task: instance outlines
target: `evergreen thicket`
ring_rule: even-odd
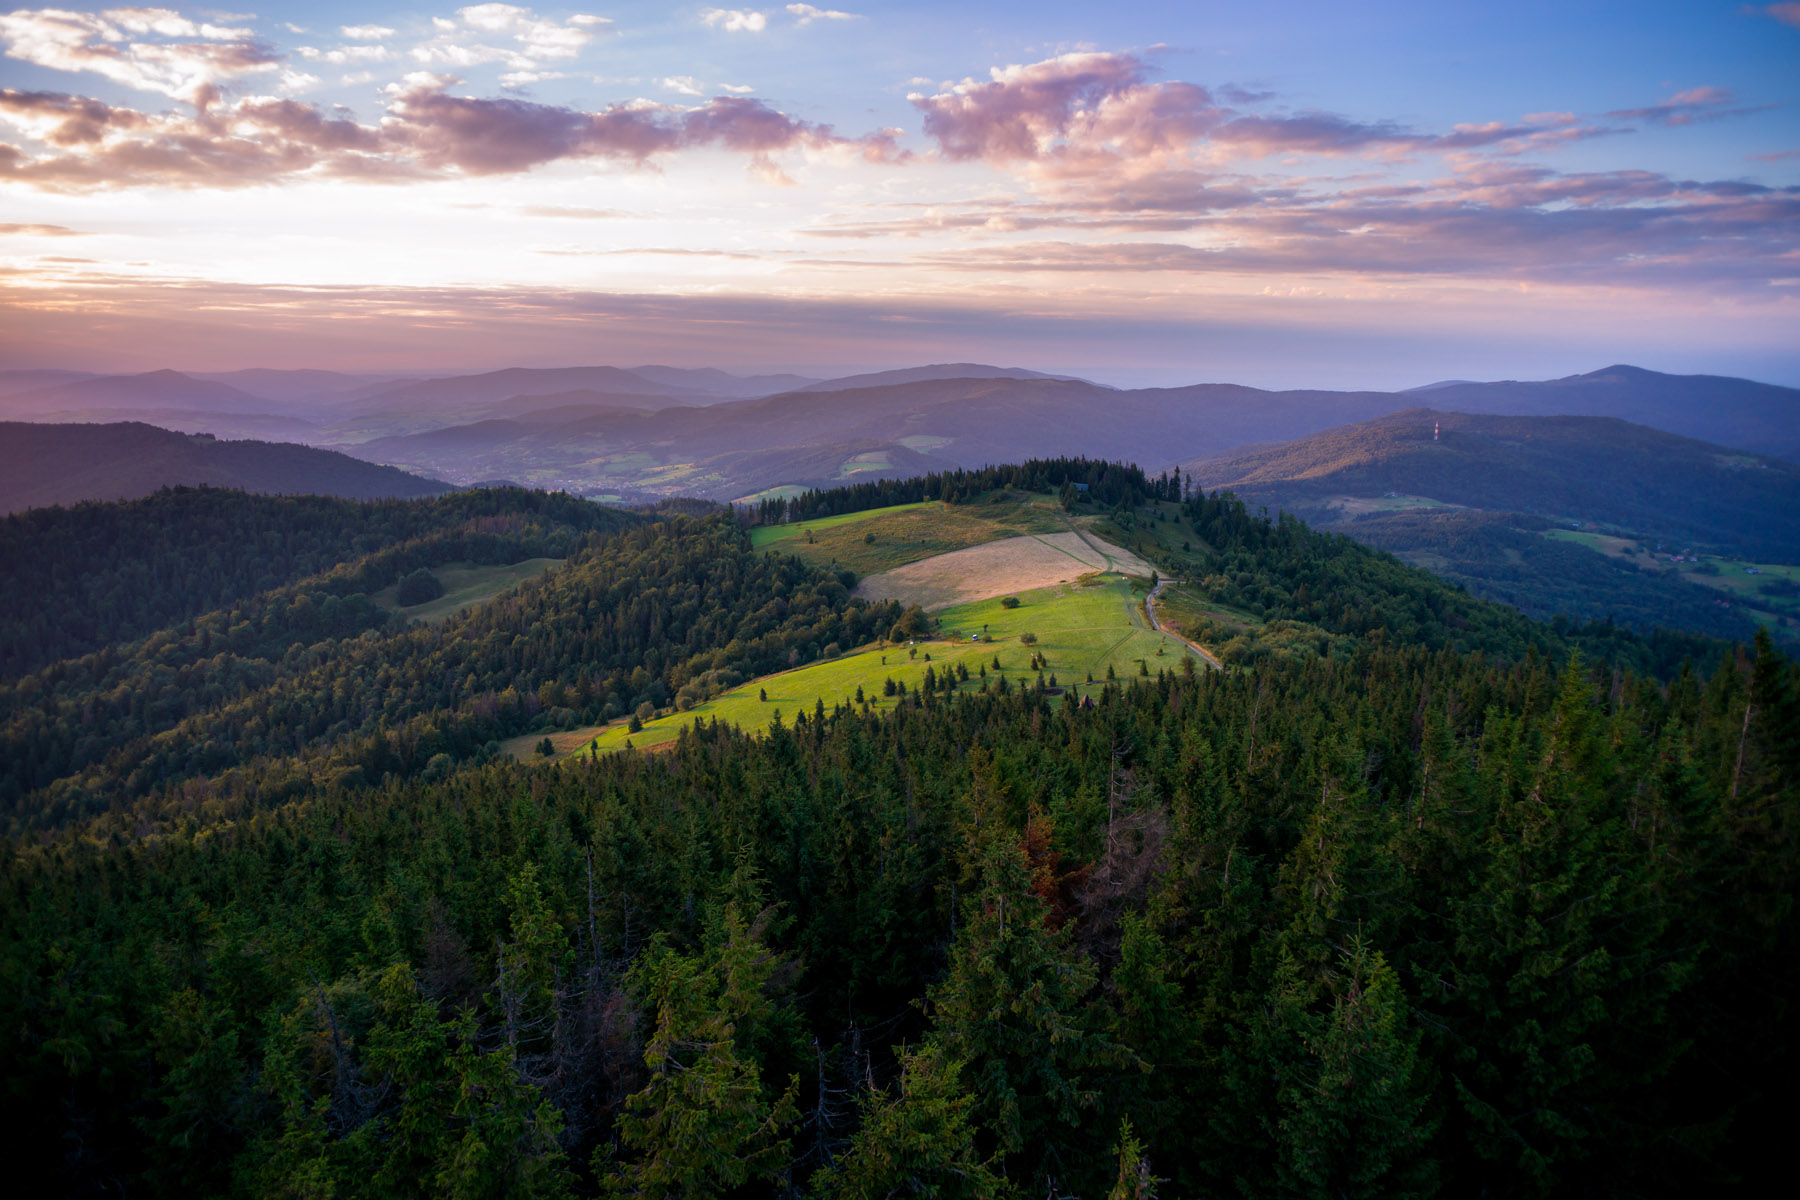
[[[139,637],[314,575],[395,544],[448,531],[493,531],[496,523],[528,523],[544,531],[609,529],[627,518],[574,497],[512,488],[475,490],[425,500],[361,502],[322,496],[264,496],[224,488],[166,488],[142,500],[32,509],[0,519],[0,680],[17,677],[58,661]]]
[[[664,753],[534,769],[494,763],[426,783],[330,793],[218,827],[195,820],[152,840],[10,847],[4,907],[9,1129],[68,1188],[128,1181],[154,1192],[498,1195],[621,1192],[884,1194],[939,1182],[953,1194],[1096,1195],[1112,1182],[1125,1141],[1171,1195],[1672,1194],[1748,1170],[1792,1059],[1794,840],[1800,677],[1766,644],[1671,684],[1407,648],[1112,689],[1089,711],[1027,689],[947,703],[924,691],[887,716],[841,710],[754,738],[713,726]]]
[[[16,835],[0,844],[0,1098],[17,1176],[49,1192],[272,1196],[1186,1196],[1677,1195],[1767,1177],[1781,1148],[1779,1099],[1794,1068],[1800,670],[1763,635],[1751,649],[1537,625],[1367,549],[1163,479],[1141,489],[1181,509],[1207,593],[1285,629],[1225,670],[1161,674],[1105,687],[1090,708],[1029,681],[958,695],[922,685],[882,712],[821,708],[753,733],[705,724],[665,750],[528,765],[493,758],[490,738],[599,715],[648,712],[881,635],[902,613],[849,598],[845,579],[750,545],[728,514],[570,533],[566,567],[432,629],[364,619],[368,585],[429,565],[413,540],[134,643],[53,665],[7,692],[4,755]],[[1125,539],[1139,520],[1123,486],[1110,518]],[[1681,645],[1709,648],[1700,664],[1661,665]]]

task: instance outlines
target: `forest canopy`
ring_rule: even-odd
[[[731,514],[533,523],[425,531],[10,681],[1,699],[11,837],[0,845],[0,1070],[18,1169],[48,1192],[204,1195],[1346,1196],[1680,1194],[1758,1177],[1782,1149],[1778,1100],[1794,1067],[1800,670],[1763,635],[1751,646],[1536,624],[1352,542],[1119,469],[1116,495],[1077,502],[1150,553],[1153,522],[1219,604],[1304,634],[1225,670],[1163,671],[1102,686],[1089,706],[1036,681],[980,680],[962,695],[918,687],[886,711],[823,705],[754,731],[703,723],[660,752],[508,762],[492,739],[671,704],[884,636],[907,614],[851,597],[851,578],[757,550]],[[396,623],[366,596],[465,551],[432,539],[482,537],[519,562],[557,538],[565,566],[438,626]],[[877,488],[826,505],[896,500]]]

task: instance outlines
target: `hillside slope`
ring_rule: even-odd
[[[271,494],[316,494],[358,499],[429,496],[452,490],[447,485],[390,467],[379,466],[335,452],[286,443],[225,442],[182,434],[135,422],[100,425],[0,423],[0,513],[36,507],[144,497],[163,487],[208,485]]]
[[[1761,620],[1790,638],[1799,609],[1784,564],[1800,563],[1800,469],[1784,460],[1751,455],[1610,418],[1482,416],[1416,409],[1275,446],[1265,446],[1187,464],[1189,477],[1198,487],[1228,488],[1255,504],[1293,513],[1314,524],[1349,534],[1539,617],[1614,618],[1640,628],[1658,625],[1741,639]]]
[[[1485,416],[1418,408],[1271,447],[1263,447],[1186,464],[1190,477],[1208,488],[1227,487],[1257,501],[1271,500],[1309,519],[1340,520],[1348,515],[1345,498],[1381,497],[1388,492],[1434,499],[1445,504],[1623,526],[1675,540],[1698,540],[1756,556],[1800,553],[1800,467],[1778,459],[1748,454],[1611,418]]]

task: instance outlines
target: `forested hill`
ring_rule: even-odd
[[[205,435],[189,436],[138,422],[107,424],[44,424],[0,422],[0,513],[93,500],[140,498],[168,485],[214,485],[261,493],[330,495],[353,498],[417,497],[449,492],[449,485],[333,452],[294,444],[253,441],[219,441]]]
[[[1677,436],[1612,418],[1483,416],[1420,408],[1283,443],[1188,464],[1188,475],[1204,487],[1228,487],[1256,503],[1269,503],[1308,516],[1342,517],[1331,501],[1399,493],[1455,505],[1622,526],[1682,543],[1700,542],[1734,550],[1750,558],[1800,559],[1800,466]]]
[[[407,541],[437,536],[425,559],[442,563],[464,553],[502,561],[561,551],[570,535],[621,527],[635,518],[567,496],[513,488],[481,489],[415,501],[353,501],[321,496],[266,497],[217,488],[173,488],[131,502],[37,509],[0,518],[0,680],[178,624]],[[490,543],[479,548],[467,540],[472,533]]]
[[[1354,655],[1110,690],[1091,712],[1031,692],[799,720],[759,741],[718,728],[666,752],[533,769],[493,764],[367,792],[338,790],[214,830],[200,824],[153,841],[7,852],[1,1054],[15,1175],[60,1193],[125,1187],[149,1195],[785,1195],[1092,1195],[1149,1176],[1169,1195],[1685,1195],[1774,1167],[1793,1052],[1794,931],[1795,669],[1770,651],[1665,689],[1450,655],[1368,647]]]
[[[925,613],[852,598],[850,573],[750,542],[747,513],[575,515],[566,496],[399,535],[398,507],[366,510],[384,538],[328,567],[233,599],[0,684],[0,1029],[0,1105],[15,1177],[40,1194],[435,1196],[1463,1196],[1687,1195],[1766,1175],[1785,1148],[1778,1101],[1797,1067],[1790,1005],[1800,983],[1800,670],[1774,646],[1539,624],[1351,540],[1114,465],[1064,460],[994,469],[997,488],[1060,472],[1057,510],[1179,578],[1226,664],[1093,683],[1084,704],[1041,671],[993,672],[872,702],[815,703],[762,729],[692,728],[666,749],[515,763],[499,742],[687,704],[876,642],[883,653],[931,650]],[[372,598],[456,561],[536,562],[561,564],[438,624],[399,619]],[[951,472],[936,485],[963,518],[1000,497]],[[193,547],[153,541],[104,570],[161,569]],[[884,499],[869,489],[800,504],[836,519]],[[304,505],[217,524],[247,531],[316,514]],[[308,534],[281,571],[339,551]]]

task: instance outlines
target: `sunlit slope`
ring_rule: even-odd
[[[873,601],[892,600],[934,611],[1073,581],[1087,575],[1111,572],[1147,580],[1155,569],[1134,554],[1091,535],[1073,531],[1004,538],[905,565],[863,579],[855,594]]]
[[[953,690],[962,691],[1039,682],[1084,693],[1103,686],[1109,677],[1128,678],[1180,668],[1184,657],[1204,666],[1179,639],[1149,629],[1142,612],[1145,583],[1109,573],[1021,594],[1018,607],[1008,609],[997,597],[944,610],[931,636],[912,645],[880,645],[750,682],[688,711],[653,720],[633,734],[624,721],[610,726],[590,744],[602,752],[623,748],[628,740],[635,748],[649,748],[675,740],[681,729],[700,721],[719,721],[753,731],[765,729],[778,713],[787,721],[796,713],[856,704],[859,686],[865,702],[876,708],[893,707],[902,696],[885,694],[888,679],[912,694],[925,685],[928,670],[936,680],[947,670],[970,675]],[[1035,645],[1021,640],[1027,634],[1036,638]]]
[[[811,564],[829,568],[847,568],[862,577],[1001,538],[1064,532],[1072,526],[1052,497],[1015,492],[994,492],[969,503],[952,505],[939,501],[894,506],[776,526],[764,526],[751,530],[753,545],[794,554]]]

